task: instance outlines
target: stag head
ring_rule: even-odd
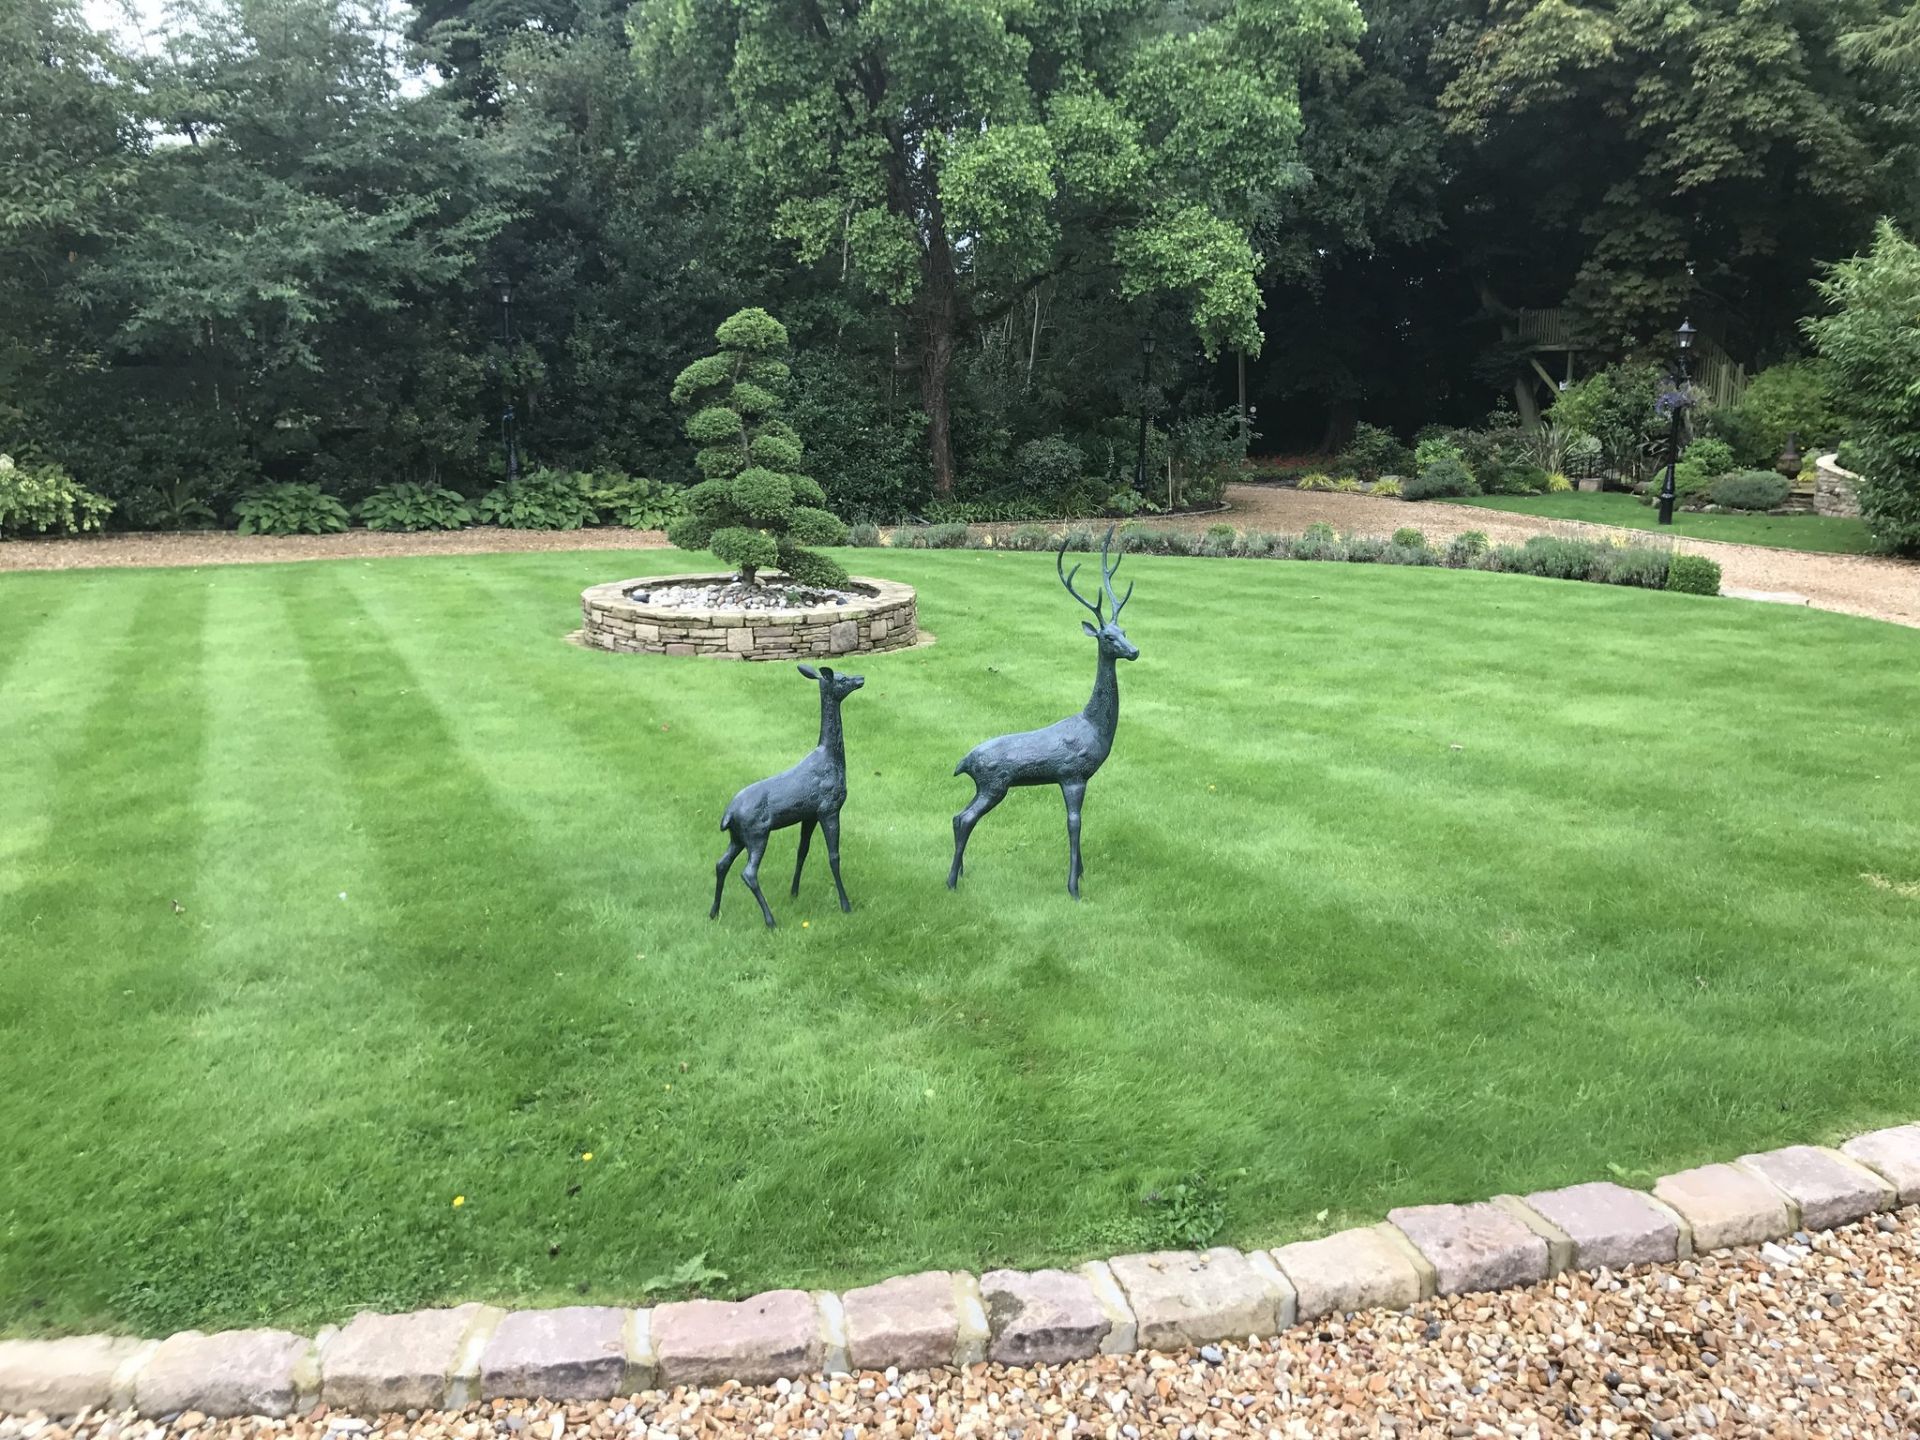
[[[1097,640],[1102,656],[1133,661],[1140,655],[1118,624],[1120,613],[1132,594],[1132,582],[1124,596],[1116,596],[1112,580],[1123,557],[1115,557],[1109,565],[1108,560],[1115,531],[1111,526],[1103,540],[1101,557],[1102,583],[1105,603],[1111,603],[1111,612],[1103,616],[1101,595],[1090,604],[1075,588],[1073,581],[1080,567],[1077,563],[1070,572],[1063,566],[1066,547],[1064,536],[1057,557],[1056,568],[1062,583],[1075,600],[1092,613],[1093,622],[1083,622],[1083,631]]]

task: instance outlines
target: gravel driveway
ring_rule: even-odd
[[[997,1366],[641,1394],[603,1404],[563,1406],[510,1400],[365,1422],[317,1410],[300,1421],[209,1421],[192,1411],[166,1424],[97,1415],[72,1428],[30,1418],[0,1419],[0,1440],[351,1440],[618,1440],[919,1437],[1023,1437],[1027,1440],[1169,1440],[1460,1437],[1877,1437],[1906,1440],[1920,1433],[1920,1209],[1789,1242],[1620,1273],[1569,1273],[1528,1289],[1427,1301],[1410,1312],[1370,1311],[1307,1325],[1270,1339],[1170,1355],[1147,1352],[1023,1370]]]
[[[1235,485],[1225,492],[1231,511],[1205,517],[1177,517],[1164,523],[1190,529],[1231,522],[1237,529],[1296,533],[1321,520],[1342,532],[1385,535],[1402,526],[1416,526],[1434,541],[1468,530],[1480,530],[1496,542],[1518,542],[1539,533],[1632,538],[1645,542],[1659,538],[1643,531],[1534,517],[1477,507],[1295,490],[1289,487]],[[1713,558],[1721,564],[1725,589],[1797,593],[1815,607],[1920,627],[1920,564],[1877,557],[1823,554],[1680,537],[1678,548]]]

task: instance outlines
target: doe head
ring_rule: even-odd
[[[1064,568],[1065,541],[1064,537],[1056,561],[1057,573],[1068,592],[1094,616],[1091,622],[1083,622],[1083,632],[1096,639],[1102,656],[1130,661],[1138,658],[1139,652],[1119,626],[1119,617],[1133,590],[1132,583],[1124,596],[1116,595],[1111,581],[1123,557],[1115,557],[1108,563],[1115,528],[1110,527],[1103,542],[1101,560],[1103,594],[1090,603],[1074,588],[1073,580],[1079,569],[1078,564],[1069,571]],[[1103,615],[1102,600],[1111,604],[1111,612]]]
[[[822,666],[816,670],[813,666],[802,664],[797,667],[800,673],[807,678],[818,682],[823,692],[837,702],[843,699],[864,685],[864,676],[836,672],[830,667]]]

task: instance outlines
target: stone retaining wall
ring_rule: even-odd
[[[1816,475],[1813,505],[1817,514],[1839,517],[1858,517],[1861,512],[1856,490],[1859,476],[1839,466],[1836,452],[1818,456],[1815,463]]]
[[[686,610],[646,604],[630,594],[676,583],[722,583],[731,576],[687,574],[646,577],[590,587],[582,594],[583,638],[588,645],[611,651],[744,660],[789,660],[906,648],[918,642],[916,593],[911,586],[879,579],[852,576],[847,587],[867,597],[857,602],[804,611],[774,612],[737,609]]]
[[[811,1374],[995,1363],[1029,1367],[1148,1348],[1172,1349],[1271,1334],[1322,1316],[1372,1308],[1408,1308],[1430,1297],[1532,1284],[1566,1270],[1618,1269],[1835,1227],[1920,1199],[1920,1123],[1864,1134],[1835,1149],[1798,1145],[1665,1176],[1648,1194],[1605,1181],[1480,1202],[1396,1208],[1383,1223],[1264,1251],[1211,1250],[1130,1255],[1063,1270],[920,1273],[843,1293],[780,1290],[737,1302],[683,1301],[640,1310],[596,1305],[510,1312],[479,1304],[400,1315],[365,1314],[311,1338],[284,1331],[183,1332],[163,1342],[104,1336],[0,1343],[0,1412],[70,1415],[105,1408],[163,1415],[298,1415],[318,1405],[365,1415],[443,1408],[497,1397],[586,1403],[659,1387],[759,1383]]]

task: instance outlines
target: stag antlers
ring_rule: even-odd
[[[1091,605],[1075,589],[1073,581],[1080,567],[1079,562],[1068,572],[1063,565],[1068,542],[1063,534],[1060,548],[1056,555],[1056,570],[1064,586],[1077,602],[1092,612],[1096,628],[1112,622],[1117,625],[1121,611],[1133,593],[1133,583],[1131,579],[1126,597],[1117,597],[1112,586],[1112,579],[1124,557],[1124,551],[1109,567],[1107,560],[1115,530],[1111,525],[1103,540],[1101,556],[1102,583],[1106,599],[1113,605],[1110,616],[1103,618],[1099,596]]]

